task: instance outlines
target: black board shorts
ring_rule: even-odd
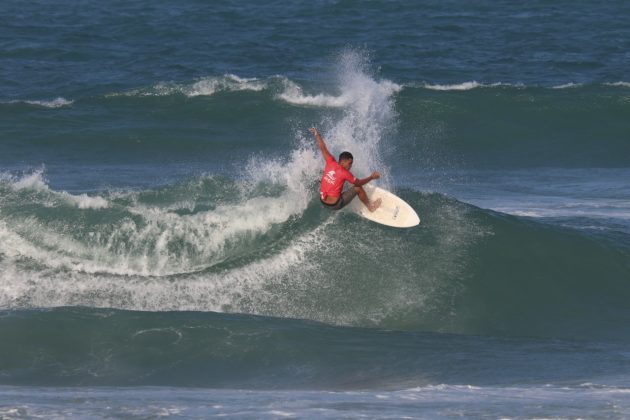
[[[320,199],[320,200],[324,206],[332,210],[339,210],[351,202],[357,194],[356,188],[350,188],[342,193],[338,200],[333,204],[329,204]]]

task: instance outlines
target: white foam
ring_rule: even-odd
[[[621,87],[630,88],[630,82],[618,81],[620,82],[609,83],[604,84],[608,86]]]
[[[466,81],[468,82],[449,84],[436,84],[426,83],[419,85],[423,88],[438,91],[466,91],[475,89],[488,88],[506,87],[522,89],[528,87],[536,87],[535,85],[531,86],[527,86],[522,83],[506,83],[502,82],[490,83],[482,83],[475,81]],[[568,82],[552,86],[549,88],[557,90],[570,89],[583,87],[584,83]],[[630,87],[630,82],[618,81],[620,82],[608,83],[604,83],[605,86],[624,87]]]
[[[481,88],[487,88],[508,87],[521,89],[525,87],[523,84],[519,83],[515,84],[499,82],[486,84],[475,81],[470,81],[457,84],[430,84],[426,83],[422,85],[423,88],[431,90],[440,91],[466,91]]]
[[[285,411],[276,410],[272,410],[267,413],[273,416],[284,417],[295,417],[297,413]]]
[[[561,89],[566,89],[577,88],[583,86],[583,84],[570,82],[569,83],[561,84],[562,85],[553,86],[552,89],[563,90]]]
[[[140,219],[124,218],[105,226],[96,226],[89,236],[75,238],[65,233],[74,229],[59,228],[58,223],[52,223],[50,227],[33,219],[17,218],[11,221],[11,230],[15,235],[12,242],[20,254],[38,261],[45,266],[87,273],[106,273],[120,275],[160,276],[194,272],[208,268],[238,254],[239,242],[247,241],[264,234],[274,225],[286,222],[290,218],[303,212],[311,198],[308,189],[318,169],[312,149],[297,149],[287,163],[282,164],[272,161],[250,162],[249,183],[270,182],[284,187],[279,196],[254,196],[235,203],[219,204],[215,209],[191,215],[181,215],[171,212],[168,208],[152,207],[136,203],[125,209],[131,215],[137,215]],[[108,207],[110,202],[101,196],[73,195],[64,191],[57,192],[50,189],[43,177],[43,169],[18,179],[5,175],[4,179],[14,191],[29,189],[43,194],[31,199],[46,207],[53,207],[63,203],[83,209],[99,209]],[[242,189],[255,190],[255,184]]]
[[[109,203],[107,199],[99,196],[89,196],[85,193],[78,195],[73,195],[64,191],[60,193],[63,198],[68,202],[73,204],[81,209],[100,209],[109,207]]]
[[[476,81],[469,81],[471,82],[466,82],[458,84],[451,84],[445,85],[435,84],[437,85],[426,84],[423,86],[427,89],[441,91],[464,91],[478,88],[484,86]]]
[[[193,83],[185,84],[170,82],[161,82],[148,89],[137,89],[123,93],[115,93],[107,95],[108,97],[125,96],[157,96],[184,95],[188,97],[207,96],[212,96],[218,92],[247,91],[262,91],[268,87],[268,82],[255,78],[244,78],[231,74],[227,74],[221,77],[208,77],[202,78]]]
[[[333,96],[320,93],[316,95],[308,95],[304,94],[302,88],[295,83],[287,80],[285,83],[285,88],[283,92],[277,95],[277,98],[295,105],[306,106],[325,107],[340,108],[348,105],[351,101],[351,97],[347,95],[343,94],[339,96]]]
[[[184,90],[185,94],[190,97],[199,96],[209,96],[219,91],[261,91],[267,87],[266,83],[255,78],[241,78],[235,75],[228,74],[221,78],[209,78],[203,79],[195,83],[189,88]]]
[[[48,191],[49,189],[43,177],[43,169],[39,169],[30,174],[27,174],[11,183],[11,187],[15,190],[30,189],[38,191]]]
[[[275,283],[284,281],[286,275],[299,267],[309,266],[309,262],[305,258],[306,252],[320,244],[319,236],[326,223],[288,244],[284,250],[274,256],[227,271],[193,275],[173,281],[162,277],[130,275],[118,276],[105,273],[96,276],[80,271],[63,267],[69,260],[55,252],[45,253],[42,249],[29,243],[10,231],[5,223],[0,223],[0,253],[10,258],[0,261],[0,279],[3,285],[0,291],[0,308],[29,307],[49,307],[73,305],[154,311],[169,310],[231,311],[254,313],[260,311],[262,303],[271,298],[265,288]],[[49,268],[32,271],[26,271],[18,267],[24,258],[40,260]]]
[[[35,100],[13,101],[9,103],[25,103],[31,105],[38,106],[46,108],[59,108],[69,106],[75,102],[73,100],[69,100],[62,97],[58,97],[51,100]]]
[[[11,188],[16,191],[29,189],[35,191],[49,193],[53,199],[57,198],[61,199],[66,203],[82,209],[97,209],[109,207],[109,203],[105,198],[98,196],[89,196],[85,193],[78,195],[71,194],[65,191],[57,192],[50,189],[44,178],[44,169],[39,169],[29,174],[26,174],[20,178],[16,178],[5,174],[4,181],[9,180]],[[48,206],[54,205],[49,199]]]
[[[276,96],[279,99],[295,105],[321,107],[341,108],[346,107],[353,107],[357,104],[365,102],[365,94],[371,94],[376,89],[388,97],[401,90],[402,86],[387,80],[376,81],[363,74],[358,68],[341,70],[352,72],[357,79],[352,79],[340,81],[339,90],[342,92],[336,96],[323,93],[312,95],[305,94],[299,85],[287,79],[284,80],[284,91]],[[358,85],[367,80],[373,82],[362,86]],[[366,78],[362,80],[358,80],[362,76]],[[362,91],[361,88],[368,88]],[[348,52],[345,56],[349,56]]]

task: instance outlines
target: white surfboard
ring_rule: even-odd
[[[382,200],[380,207],[373,212],[370,212],[357,196],[344,208],[374,222],[389,226],[403,228],[412,227],[420,224],[420,218],[411,206],[403,200],[392,193],[381,188],[370,185],[366,185],[363,187],[371,202],[379,198]]]

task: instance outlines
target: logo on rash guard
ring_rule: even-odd
[[[330,170],[332,171],[327,172],[325,176],[325,180],[330,184],[334,184],[336,181],[335,171],[334,170]]]

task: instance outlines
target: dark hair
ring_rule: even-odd
[[[339,161],[346,160],[346,159],[351,160],[353,160],[353,156],[350,152],[346,151],[343,151],[339,156]]]

